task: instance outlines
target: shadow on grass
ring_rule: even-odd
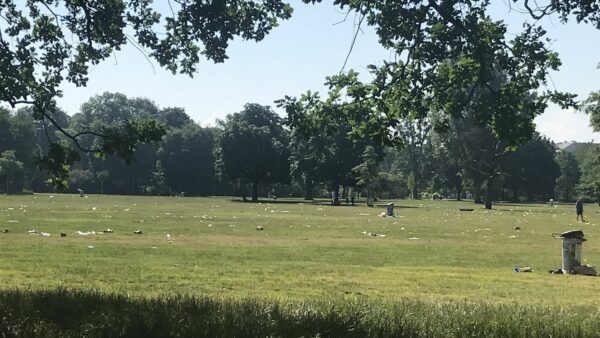
[[[130,298],[125,295],[63,290],[31,291],[0,291],[0,337],[272,337],[519,337],[577,337],[594,336],[600,329],[600,314],[591,307],[556,307],[460,301],[447,301],[438,303],[407,299],[385,303],[358,299],[349,302],[331,300],[320,303],[286,303],[279,301],[235,300],[173,296],[158,298]]]
[[[301,204],[312,205],[331,206],[331,200],[327,199],[315,199],[311,200],[295,199],[259,199],[258,201],[254,201],[248,200],[244,201],[240,198],[235,198],[230,201],[241,203],[251,203],[255,204],[259,203],[266,204],[274,204],[272,205],[281,204]],[[343,200],[342,202],[334,206],[341,207],[364,206],[366,202],[362,201],[355,201],[355,206],[350,203],[346,204]]]

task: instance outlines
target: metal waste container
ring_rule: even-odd
[[[559,235],[553,233],[553,237],[556,238],[562,239],[562,264],[561,269],[564,274],[576,272],[577,268],[582,267],[581,260],[582,262],[581,253],[582,243],[586,241],[582,230],[573,230],[564,232]]]
[[[387,211],[386,216],[394,216],[394,203],[392,202],[386,204]]]

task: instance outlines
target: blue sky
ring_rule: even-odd
[[[91,69],[89,85],[84,88],[77,88],[69,84],[63,85],[64,96],[59,101],[59,105],[70,114],[76,113],[82,103],[88,100],[90,96],[107,91],[120,92],[132,97],[147,97],[153,100],[161,107],[177,106],[185,108],[187,113],[196,121],[203,125],[210,125],[227,114],[240,111],[245,103],[252,102],[274,106],[273,101],[287,95],[297,96],[308,90],[326,92],[323,84],[325,77],[339,72],[348,53],[354,30],[354,16],[350,15],[345,23],[335,24],[344,19],[344,14],[329,4],[303,5],[294,0],[295,11],[292,19],[285,21],[261,42],[234,41],[228,52],[230,59],[222,64],[214,64],[206,60],[199,65],[197,74],[192,78],[182,75],[172,75],[155,64],[153,68],[140,52],[131,46],[127,46],[113,58]],[[600,62],[600,31],[589,25],[562,24],[555,18],[541,22],[553,40],[552,49],[558,51],[563,62],[560,72],[552,73],[552,80],[557,89],[576,93],[585,98],[591,91],[600,90],[600,69],[595,68]],[[593,133],[588,126],[588,117],[584,114],[561,110],[553,106],[535,120],[539,131],[556,142],[568,140],[600,142],[600,133]],[[379,63],[384,59],[389,59],[390,53],[378,45],[376,35],[367,27],[363,27],[363,33],[359,35],[346,67],[355,69],[366,76],[366,65]],[[491,12],[495,19],[504,19],[509,25],[509,32],[518,32],[525,17],[501,2],[496,2]]]

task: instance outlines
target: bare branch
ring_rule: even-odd
[[[45,134],[47,139],[49,143],[52,143],[53,141],[51,139],[47,129],[47,124],[45,119],[43,119],[42,122]]]
[[[173,16],[174,19],[175,17],[176,16],[171,3],[171,0],[168,0],[168,5],[170,9]]]
[[[346,66],[353,49],[356,41],[357,39],[358,34],[361,30],[360,28],[364,19],[366,18],[366,14],[361,13],[359,12],[360,19],[355,31],[350,47],[342,67],[339,73],[342,73]]]
[[[334,26],[346,22],[349,15],[351,11],[352,10],[347,10],[349,11],[346,11],[344,19],[340,21],[333,24]]]
[[[150,65],[152,69],[154,76],[156,73],[154,65],[148,56],[146,51],[143,50],[134,40],[134,39],[127,34],[125,35],[128,41],[143,55],[146,60]]]
[[[94,153],[102,150],[97,148],[93,149],[83,147],[79,142],[77,137],[82,135],[89,134],[99,135],[97,136],[103,137],[102,135],[91,132],[84,132],[80,133],[75,136],[71,134],[60,126],[57,121],[54,120],[47,112],[43,112],[43,118],[51,122],[54,127],[73,142],[79,150],[85,152],[90,153]]]

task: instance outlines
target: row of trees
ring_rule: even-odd
[[[539,201],[548,199],[573,200],[579,193],[593,200],[600,198],[600,155],[596,146],[582,148],[576,153],[556,152],[553,143],[537,134],[528,142],[516,149],[497,139],[491,129],[478,124],[467,116],[451,120],[447,131],[436,131],[428,121],[407,122],[391,131],[407,145],[403,149],[385,148],[380,143],[368,138],[353,138],[352,128],[335,109],[322,114],[321,110],[327,109],[316,94],[308,94],[299,99],[283,119],[267,106],[247,104],[241,112],[229,115],[215,127],[206,128],[198,126],[181,108],[159,108],[150,99],[130,98],[118,93],[106,93],[93,97],[82,105],[80,112],[71,117],[60,111],[52,116],[73,135],[92,129],[125,128],[124,121],[136,121],[149,118],[162,122],[168,130],[159,143],[140,145],[131,164],[114,155],[103,156],[83,151],[93,148],[102,136],[88,133],[78,138],[80,160],[71,168],[70,189],[81,188],[88,192],[124,194],[170,194],[184,192],[189,195],[249,195],[256,201],[260,193],[290,194],[312,199],[315,194],[331,196],[334,204],[358,191],[370,199],[378,197],[451,197],[459,199],[468,197],[491,206],[492,199],[519,201]],[[36,167],[53,143],[68,142],[63,133],[51,126],[35,123],[28,107],[13,112],[7,109],[0,109],[0,191],[11,193],[23,190],[46,191],[53,188],[47,184],[48,176]]]

